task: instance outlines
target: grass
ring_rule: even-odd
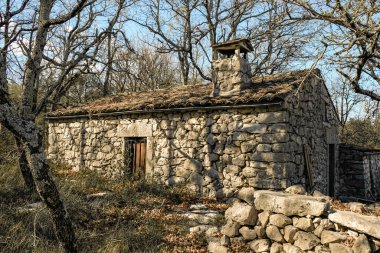
[[[185,210],[193,203],[202,202],[215,208],[224,209],[224,205],[208,199],[200,199],[183,188],[169,188],[142,181],[116,180],[108,180],[91,171],[74,172],[63,169],[53,169],[53,174],[74,224],[80,252],[207,252],[207,244],[203,236],[189,235],[189,222],[175,210]],[[22,178],[17,166],[2,164],[0,168],[0,252],[61,252],[53,227],[48,210],[43,206],[25,212],[22,208],[29,204],[39,201],[38,196],[30,195],[23,185]],[[107,192],[105,196],[89,196],[89,194]]]

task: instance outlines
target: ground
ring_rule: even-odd
[[[186,212],[191,204],[202,203],[209,207],[222,213],[228,206],[209,199],[199,198],[182,188],[174,189],[147,183],[142,181],[136,182],[125,180],[108,180],[100,177],[94,172],[80,172],[74,173],[69,170],[58,168],[53,170],[54,175],[74,223],[80,252],[207,252],[207,243],[204,235],[197,235],[188,233],[192,223],[181,214]],[[48,211],[42,204],[38,204],[38,196],[31,196],[24,187],[22,179],[17,166],[0,167],[0,252],[60,252]],[[220,219],[219,225],[224,222]]]

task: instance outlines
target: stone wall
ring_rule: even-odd
[[[335,121],[326,117],[326,111],[318,107],[322,99],[326,104],[327,93],[323,93],[320,81],[314,81],[305,86],[310,88],[300,91],[298,95],[287,99],[284,106],[275,105],[223,110],[205,110],[181,112],[129,114],[111,117],[73,119],[69,120],[51,120],[48,124],[48,158],[56,162],[60,161],[75,169],[85,168],[99,171],[106,175],[114,177],[122,176],[127,172],[124,163],[125,156],[124,151],[125,139],[131,137],[147,137],[147,164],[146,177],[169,185],[182,183],[200,194],[221,198],[234,196],[240,188],[247,186],[262,189],[283,189],[294,184],[305,184],[304,144],[309,144],[313,152],[312,161],[315,189],[327,193],[327,147],[332,135],[337,129]]]
[[[335,173],[336,177],[333,181],[336,188],[334,192],[336,193],[338,189],[339,176],[338,171],[338,134],[339,124],[334,107],[326,87],[321,79],[317,78],[313,78],[303,83],[303,88],[299,90],[297,95],[288,97],[285,105],[290,113],[289,126],[292,133],[292,142],[297,143],[298,148],[295,152],[294,157],[297,162],[304,159],[304,150],[301,145],[306,145],[310,147],[311,153],[311,157],[312,177],[314,181],[311,191],[316,190],[323,192],[324,194],[328,194],[329,170],[329,144],[334,144],[335,154]],[[297,166],[297,170],[294,171],[294,174],[303,179],[302,184],[306,185],[306,173],[305,166]]]
[[[364,180],[365,181],[366,197],[368,199],[380,200],[380,152],[366,152],[363,158]]]
[[[231,247],[240,247],[242,251],[281,253],[323,252],[340,253],[352,253],[377,252],[380,247],[380,218],[375,216],[369,216],[347,211],[334,211],[329,208],[328,196],[306,196],[303,187],[294,186],[288,189],[288,193],[265,191],[253,191],[253,189],[245,189],[225,213],[226,223],[220,230],[222,237],[218,236],[218,231],[214,230],[214,234],[207,232],[209,243],[209,253],[227,253]]]
[[[339,163],[340,184],[341,186],[339,191],[341,196],[350,197],[363,198],[375,200],[380,198],[380,152],[351,145],[340,145],[339,156]]]

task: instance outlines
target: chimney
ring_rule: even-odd
[[[247,57],[247,53],[253,51],[253,47],[248,39],[237,39],[221,43],[215,44],[212,47],[214,54],[217,54],[217,59],[213,61],[213,92],[212,96],[226,96],[239,95],[242,90],[251,86],[251,79],[252,75],[250,66]]]

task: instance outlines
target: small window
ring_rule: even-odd
[[[145,138],[137,137],[135,138],[126,138],[125,141],[125,163],[127,172],[131,177],[136,179],[143,178],[145,174],[146,164],[146,147],[147,139]]]

